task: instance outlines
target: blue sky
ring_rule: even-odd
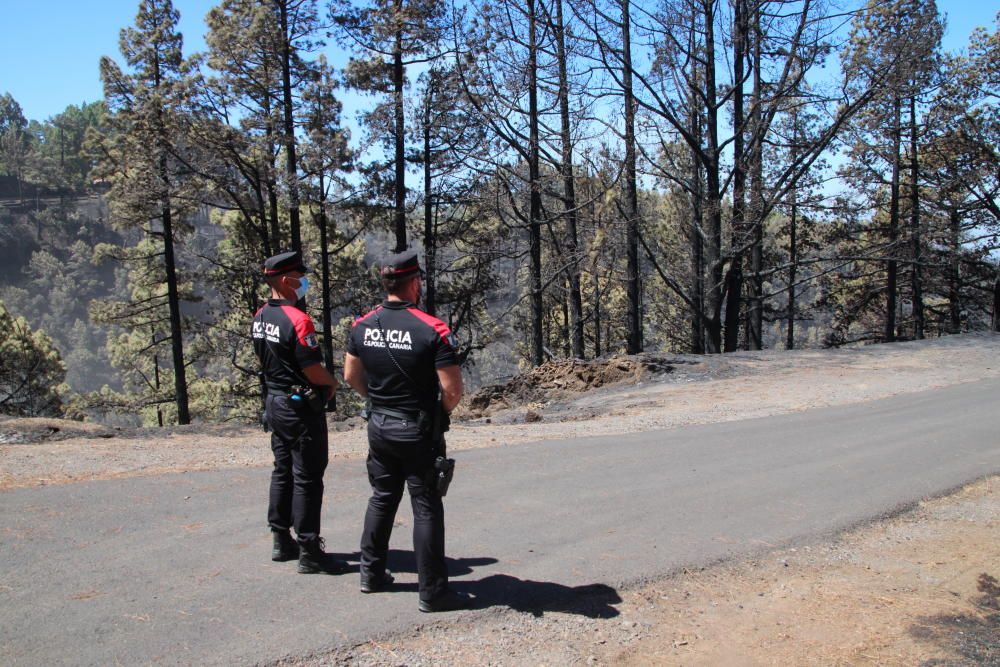
[[[0,94],[9,91],[20,104],[27,119],[43,120],[61,112],[67,105],[98,100],[102,95],[98,72],[98,60],[103,54],[118,57],[118,33],[122,27],[133,22],[138,0],[99,0],[95,2],[70,1],[34,2],[3,0],[3,23],[0,29]],[[948,27],[944,42],[947,50],[957,50],[967,44],[969,32],[977,25],[991,26],[999,5],[988,8],[992,3],[966,0],[938,0],[938,6],[948,17]],[[204,16],[217,0],[173,0],[181,15],[181,30],[184,36],[186,55],[203,49]],[[343,63],[343,51],[328,56],[336,67]]]
[[[138,0],[99,0],[95,2],[82,2],[69,0],[28,2],[12,0],[3,0],[3,26],[0,30],[0,93],[9,92],[20,104],[27,119],[43,120],[60,112],[68,105],[98,100],[103,96],[99,75],[99,59],[103,54],[119,58],[118,35],[122,27],[133,23],[138,4]],[[186,55],[203,48],[204,16],[216,2],[209,0],[175,0],[175,6],[181,13],[181,30],[184,35]]]

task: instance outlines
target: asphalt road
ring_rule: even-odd
[[[1000,470],[1000,381],[990,380],[851,406],[766,418],[616,437],[603,437],[461,452],[455,481],[447,499],[448,545],[454,588],[478,594],[480,610],[571,606],[578,613],[613,615],[618,588],[690,566],[766,550],[776,545],[814,539]],[[0,492],[0,665],[219,664],[252,663],[317,652],[406,629],[433,619],[418,612],[410,544],[411,512],[404,498],[389,564],[398,575],[397,592],[366,596],[357,592],[358,576],[297,576],[294,563],[271,563],[265,519],[268,470],[252,469],[92,482]],[[328,471],[323,527],[329,550],[355,560],[367,490],[362,461],[334,462]]]

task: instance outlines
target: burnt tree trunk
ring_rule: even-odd
[[[423,203],[424,225],[423,243],[424,247],[425,279],[424,278],[425,291],[424,308],[430,315],[435,315],[436,301],[436,232],[433,217],[433,202],[431,160],[431,112],[436,88],[432,78],[425,101],[423,120],[423,161],[424,199]]]
[[[749,199],[751,246],[748,316],[748,345],[751,350],[759,350],[763,348],[763,282],[762,278],[763,256],[764,205],[763,198],[763,144],[762,111],[761,44],[759,7],[753,11],[752,30],[747,30],[747,35],[753,34],[752,49],[753,88],[750,115],[751,143],[749,147],[750,195]]]
[[[789,194],[790,202],[789,225],[789,260],[787,306],[786,349],[794,349],[795,341],[796,291],[797,267],[798,256],[797,249],[798,199],[798,190],[797,186],[790,189]],[[798,117],[795,113],[793,117],[791,159],[793,163],[797,159],[798,139]]]
[[[960,292],[961,283],[960,262],[961,237],[960,232],[960,216],[957,207],[950,207],[949,212],[950,250],[950,261],[948,287],[950,333],[961,333],[961,310],[962,309]]]
[[[626,278],[627,322],[626,350],[628,354],[635,354],[642,351],[642,327],[640,305],[638,238],[639,219],[637,185],[637,160],[635,130],[635,102],[632,79],[632,65],[630,27],[630,0],[622,0],[622,9],[623,69],[622,76],[624,101],[625,181],[626,246],[627,262]]]
[[[915,95],[911,95],[909,100],[910,160],[910,229],[912,246],[911,285],[913,305],[914,335],[915,339],[923,339],[925,335],[925,329],[921,262],[922,258],[922,245],[920,229],[919,186],[918,134]]]
[[[696,185],[696,190],[692,198],[691,266],[692,282],[691,286],[692,292],[691,349],[692,354],[703,354],[705,350],[704,301],[704,270],[705,272],[703,233],[703,218],[701,200],[702,194],[700,169],[697,162],[694,162]]]
[[[705,56],[703,61],[705,70],[706,124],[709,156],[705,163],[705,213],[709,220],[705,260],[711,282],[708,286],[706,308],[711,317],[706,323],[707,352],[718,353],[722,351],[721,311],[723,303],[723,260],[721,254],[722,228],[722,208],[720,166],[720,155],[718,135],[719,112],[717,100],[714,29],[715,0],[702,0],[705,23]]]
[[[733,148],[734,172],[733,176],[732,227],[731,251],[726,280],[724,351],[731,352],[738,348],[742,284],[742,248],[746,240],[746,163],[743,82],[746,57],[746,33],[745,0],[736,0],[734,11],[733,40],[733,78],[734,84],[732,113],[734,133]]]
[[[690,260],[692,304],[691,313],[690,349],[693,354],[703,354],[705,350],[705,335],[704,310],[705,306],[704,281],[705,264],[704,251],[704,219],[702,201],[704,194],[701,161],[699,153],[703,131],[702,118],[702,107],[697,102],[699,95],[697,84],[699,76],[697,62],[694,63],[689,94],[690,134],[697,142],[697,147],[691,146],[691,176],[692,182],[691,211],[692,215],[690,238],[691,253]],[[695,24],[693,20],[689,36],[689,52],[695,53]]]
[[[890,216],[888,233],[889,241],[888,248],[886,298],[886,313],[884,333],[884,341],[891,342],[896,340],[897,263],[895,256],[898,251],[900,170],[901,129],[901,102],[897,95],[893,101],[893,125],[892,136],[893,140],[892,169],[890,192]]]
[[[164,253],[164,264],[167,289],[172,357],[174,372],[175,398],[178,415],[178,425],[190,424],[189,404],[186,380],[186,369],[183,348],[183,339],[173,234],[173,226],[171,206],[171,187],[168,169],[168,142],[162,115],[162,109],[158,109],[156,119],[157,123],[159,160],[158,165],[161,190],[160,198]],[[154,84],[159,90],[160,82],[159,62],[154,65]]]
[[[529,40],[528,65],[529,121],[529,153],[528,162],[530,187],[529,220],[532,342],[531,357],[533,366],[539,366],[544,362],[543,311],[541,268],[541,192],[539,158],[540,149],[539,140],[539,119],[537,69],[537,10],[535,0],[528,0]]]
[[[403,34],[402,26],[397,26],[393,48],[392,80],[393,85],[394,135],[394,198],[393,221],[396,243],[395,252],[400,252],[406,249],[407,245],[405,198],[406,198],[405,175],[405,133],[404,94]],[[397,17],[402,10],[402,0],[394,0],[394,7]]]
[[[993,310],[992,325],[993,331],[1000,332],[1000,278],[996,278],[993,289]]]
[[[332,373],[335,366],[334,362],[332,342],[333,340],[332,329],[330,295],[331,287],[331,280],[329,260],[329,240],[328,217],[326,208],[324,179],[322,171],[319,175],[319,193],[317,224],[320,234],[321,277],[322,337],[322,347],[326,369]]]
[[[267,118],[265,129],[266,146],[267,154],[264,160],[267,171],[264,179],[267,192],[268,204],[268,214],[270,225],[270,232],[275,254],[284,249],[283,245],[279,218],[276,173],[274,131],[271,116],[271,111],[269,103],[265,102],[264,112]]]
[[[301,251],[300,207],[296,151],[296,145],[291,82],[291,38],[289,34],[287,1],[278,0],[280,27],[282,34],[282,51],[281,55],[283,110],[283,136],[286,155],[286,176],[289,201],[289,218],[292,250]]]
[[[573,149],[571,131],[569,103],[569,92],[564,28],[563,5],[562,0],[556,0],[556,19],[555,34],[557,41],[557,57],[558,61],[561,153],[561,166],[563,185],[563,204],[567,227],[567,253],[568,258],[567,275],[568,280],[569,332],[571,353],[572,357],[582,359],[586,356],[584,344],[583,315],[579,261],[575,182],[573,164]]]

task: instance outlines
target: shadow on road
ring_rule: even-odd
[[[572,587],[553,582],[525,580],[505,574],[496,574],[477,580],[451,580],[451,587],[458,591],[469,593],[476,597],[475,609],[503,606],[539,617],[545,612],[564,612],[595,618],[613,618],[620,614],[612,605],[620,603],[621,599],[616,590],[604,584],[594,584]],[[468,557],[464,558],[447,558],[449,577],[457,577],[473,573],[475,568],[498,563],[497,559],[490,557]],[[417,573],[413,551],[390,550],[387,561],[389,569],[394,572]],[[416,583],[396,583],[390,590],[398,593],[418,591]],[[357,561],[358,555],[358,553],[337,555],[351,561]]]
[[[480,557],[476,558],[446,558],[449,576],[459,576],[473,573],[473,568],[481,566],[495,564],[497,559],[489,557]],[[396,573],[404,572],[417,574],[415,557],[412,551],[392,550],[388,552],[387,565],[390,571]],[[347,562],[350,566],[344,574],[359,573],[360,551],[344,552],[326,551],[329,557]],[[400,591],[417,590],[416,585],[398,584],[393,589]]]
[[[506,574],[496,574],[477,581],[464,581],[452,582],[452,587],[458,591],[470,593],[476,596],[475,608],[481,609],[498,606],[506,606],[517,611],[530,613],[540,618],[545,612],[563,612],[595,618],[613,618],[620,614],[612,605],[622,601],[616,590],[606,584],[593,584],[571,587],[556,583],[524,580]]]
[[[943,614],[922,618],[910,628],[910,634],[915,638],[932,643],[968,661],[959,663],[949,659],[934,659],[922,663],[922,667],[930,667],[959,664],[1000,666],[1000,583],[995,577],[983,572],[978,578],[978,589],[982,595],[970,601],[974,610],[970,613]]]
[[[497,563],[496,558],[486,557],[458,558],[446,557],[449,576],[459,576],[473,573],[473,568]],[[405,572],[417,574],[415,557],[412,551],[390,549],[387,558],[387,566],[393,572]],[[348,560],[357,561],[360,555],[356,553],[353,557],[348,557]]]

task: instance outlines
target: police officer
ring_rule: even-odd
[[[264,278],[271,291],[271,297],[255,314],[252,326],[253,346],[263,368],[266,393],[265,416],[270,427],[274,465],[271,477],[268,522],[273,535],[272,561],[298,560],[298,572],[303,574],[322,573],[332,574],[346,571],[348,565],[327,555],[320,534],[320,519],[324,487],[323,476],[328,463],[328,437],[324,405],[338,387],[338,381],[325,369],[312,318],[295,304],[302,302],[308,288],[307,271],[299,252],[285,252],[269,258],[264,262]],[[297,541],[291,538],[290,527],[295,529]]]
[[[461,399],[463,387],[454,338],[446,323],[418,309],[423,277],[415,250],[388,257],[382,264],[381,278],[387,297],[381,306],[358,319],[351,328],[345,358],[345,380],[362,396],[370,400],[368,474],[373,491],[367,507],[361,541],[361,591],[367,593],[382,591],[394,581],[385,567],[390,535],[405,482],[409,491],[414,516],[413,543],[418,572],[419,610],[425,612],[450,611],[468,606],[470,598],[449,589],[445,555],[444,509],[441,496],[435,485],[434,458],[438,455],[434,435],[424,428],[421,413],[433,416],[439,394],[443,409],[449,413]]]

